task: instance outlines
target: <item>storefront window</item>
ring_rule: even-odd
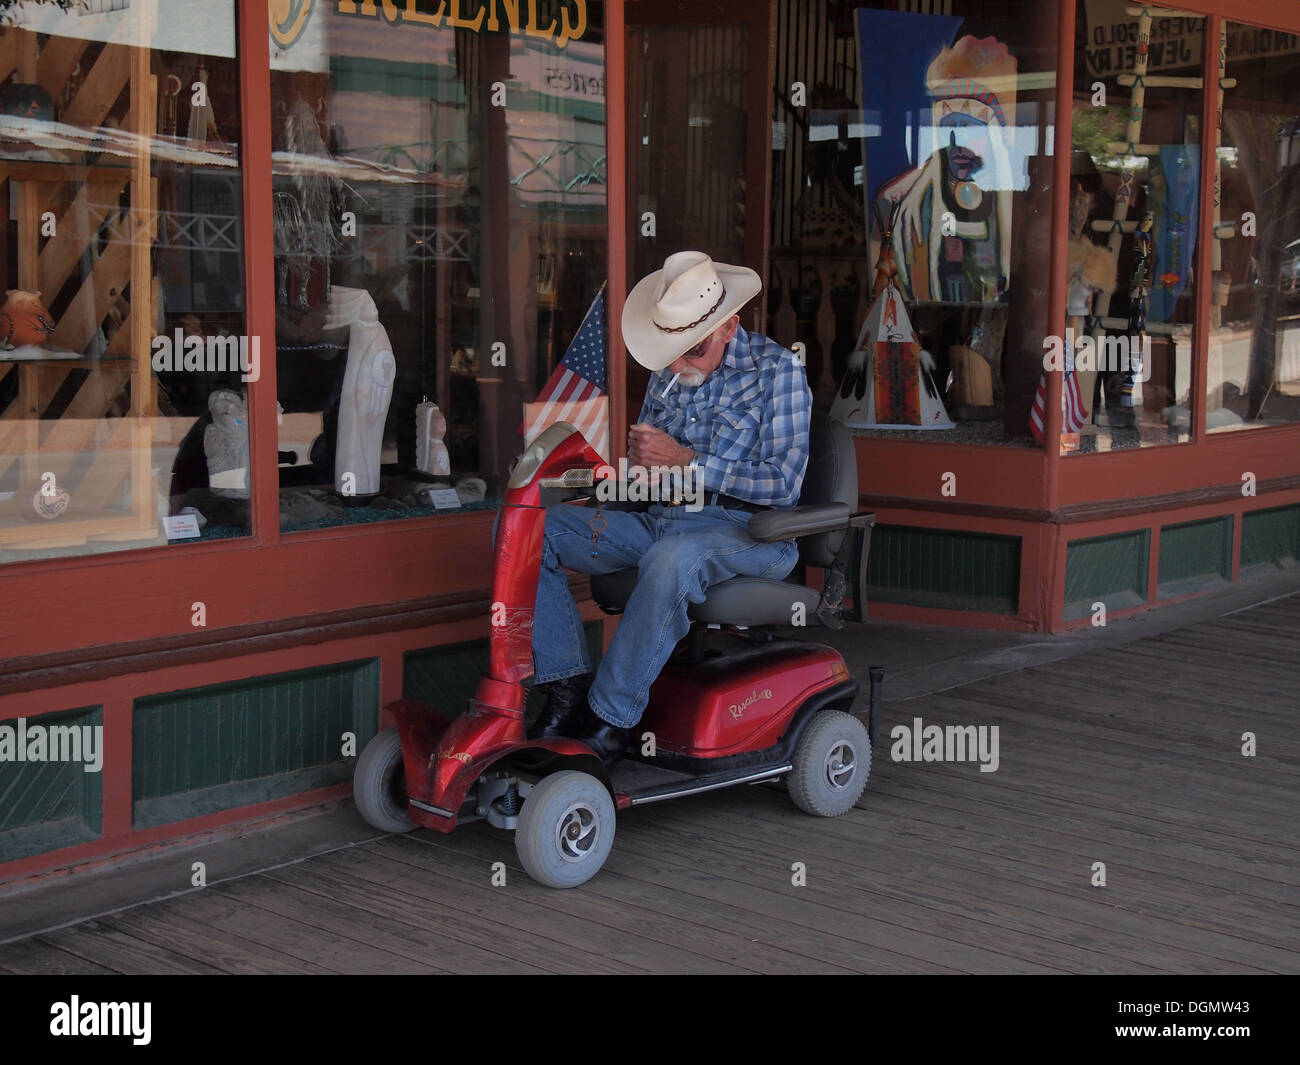
[[[276,341],[281,527],[288,531],[497,506],[510,465],[542,420],[561,414],[565,392],[552,403],[536,403],[606,279],[606,176],[603,5],[593,0],[544,0],[522,4],[335,3],[272,5],[272,102],[276,277]],[[607,408],[603,380],[590,383],[602,408],[585,422],[593,443],[606,448]]]
[[[1056,18],[1055,6],[1028,0],[953,0],[941,14],[900,11],[895,3],[825,4],[825,29],[777,37],[779,99],[774,117],[773,270],[771,312],[778,337],[787,331],[808,342],[810,378],[834,417],[871,434],[978,444],[1034,444],[1028,419],[1041,371],[1047,316]],[[806,7],[791,3],[777,12],[797,22]],[[894,299],[882,289],[884,276],[892,274]]]
[[[1076,40],[1067,306],[1062,347],[1066,361],[1061,448],[1065,452],[1091,453],[1189,441],[1194,359],[1194,324],[1199,287],[1194,272],[1200,204],[1201,79],[1206,19],[1186,16],[1149,4],[1138,11],[1123,0],[1088,0]]]
[[[1221,142],[1216,155],[1215,240],[1207,389],[1207,431],[1218,432],[1300,421],[1300,36],[1225,20],[1219,47]]]
[[[0,172],[6,232],[0,255],[7,293],[0,311],[0,563],[117,550],[210,536],[248,534],[249,470],[245,388],[258,371],[258,347],[244,327],[239,87],[233,0],[94,0],[82,4],[0,3]]]

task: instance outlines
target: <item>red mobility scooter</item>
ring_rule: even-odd
[[[514,832],[520,862],[533,879],[553,888],[579,886],[599,871],[613,846],[616,810],[726,787],[787,777],[789,794],[798,808],[821,817],[845,814],[857,801],[867,784],[884,670],[873,666],[866,724],[853,711],[860,688],[837,651],[812,642],[780,638],[763,628],[805,619],[840,628],[847,572],[856,572],[853,616],[860,621],[864,609],[866,557],[874,515],[856,512],[857,478],[852,440],[844,425],[815,416],[799,507],[755,513],[747,529],[756,540],[799,539],[802,561],[825,570],[823,592],[787,581],[737,577],[709,588],[706,602],[691,606],[692,627],[660,674],[625,758],[608,770],[590,747],[575,739],[526,739],[523,680],[532,674],[531,632],[540,569],[545,509],[588,494],[611,470],[573,427],[560,422],[539,435],[513,469],[496,533],[489,671],[465,711],[452,720],[419,701],[399,700],[386,708],[397,725],[380,731],[363,750],[354,772],[354,794],[360,813],[375,828],[398,832],[424,827],[448,834],[460,823],[481,819]],[[637,570],[592,577],[592,597],[608,613],[619,613],[635,585]]]

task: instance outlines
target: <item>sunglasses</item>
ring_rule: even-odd
[[[708,347],[711,341],[713,333],[704,338],[685,352],[680,356],[688,359],[695,360],[699,359],[705,356]]]

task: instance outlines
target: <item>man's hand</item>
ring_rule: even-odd
[[[692,449],[680,444],[662,430],[646,423],[637,423],[630,427],[628,439],[628,462],[630,466],[669,466],[684,467],[690,463],[693,453]]]

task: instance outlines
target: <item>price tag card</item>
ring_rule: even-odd
[[[429,501],[438,509],[455,509],[460,508],[461,504],[455,489],[451,488],[443,489],[429,489],[426,494]]]
[[[181,514],[163,518],[167,539],[170,540],[199,537],[201,535],[197,520],[197,516],[193,514]]]

